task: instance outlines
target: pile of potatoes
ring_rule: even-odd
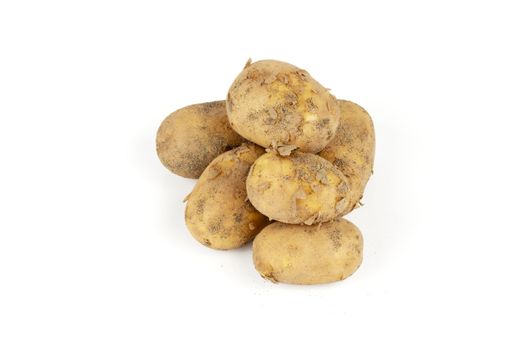
[[[253,263],[261,276],[271,281],[296,284],[317,284],[342,280],[355,272],[362,262],[363,239],[358,227],[341,217],[358,207],[373,167],[375,147],[373,122],[365,110],[353,102],[338,99],[304,70],[282,61],[264,60],[253,63],[249,60],[228,91],[226,100],[193,105],[177,110],[165,119],[158,130],[156,142],[158,156],[165,167],[183,177],[199,179],[193,190],[186,198],[185,218],[188,229],[197,241],[211,248],[224,250],[237,248],[253,240]]]

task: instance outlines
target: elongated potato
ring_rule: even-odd
[[[257,210],[272,219],[287,223],[295,224],[302,223],[309,225],[316,223],[328,221],[340,216],[347,205],[350,194],[350,186],[345,176],[328,161],[314,154],[295,152],[286,158],[272,152],[265,154],[256,160],[251,169],[246,182],[248,197]]]
[[[214,158],[228,150],[238,146],[243,142],[243,138],[231,129],[227,118],[225,101],[216,101],[188,106],[178,110],[171,114],[163,121],[158,130],[156,141],[157,154],[163,165],[174,173],[187,178],[198,178],[207,166]]]
[[[341,118],[340,125],[335,137],[319,155],[334,164],[348,179],[353,186],[351,196],[344,214],[348,213],[356,207],[363,195],[364,190],[373,170],[375,147],[375,138],[373,122],[369,114],[360,106],[350,101],[338,100],[341,112]]]
[[[253,261],[256,269],[263,277],[272,281],[295,284],[316,284],[332,282],[345,279],[357,270],[362,261],[363,241],[361,233],[357,227],[345,219],[337,219],[337,220],[317,226],[291,225],[277,222],[271,224],[262,230],[255,239],[253,245]]]
[[[323,149],[335,135],[339,122],[339,111],[336,99],[319,83],[310,76],[306,71],[287,63],[273,60],[263,60],[247,65],[230,87],[227,98],[227,107],[229,120],[232,128],[245,138],[264,147],[276,147],[286,145],[294,145],[304,152],[316,153]]]
[[[245,144],[221,155],[212,161],[202,174],[188,199],[185,214],[186,225],[195,239],[206,246],[217,249],[231,249],[239,247],[249,241],[268,223],[268,219],[256,210],[247,200],[245,181],[251,165],[265,150],[253,144]]]

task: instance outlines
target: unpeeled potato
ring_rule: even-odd
[[[251,165],[265,150],[253,144],[245,144],[219,156],[211,162],[202,174],[188,198],[185,215],[186,224],[193,237],[201,243],[209,247],[217,249],[233,249],[243,245],[255,237],[262,227],[268,224],[268,219],[256,210],[247,199],[245,182]]]
[[[263,277],[272,281],[295,284],[316,284],[332,282],[342,280],[349,276],[356,271],[362,262],[363,246],[362,235],[357,227],[345,219],[339,219],[316,226],[292,225],[277,222],[269,225],[258,234],[253,243],[253,261],[256,269]]]
[[[158,130],[156,141],[157,154],[163,165],[174,173],[187,178],[198,178],[211,161],[219,155],[239,145],[244,141],[242,137],[232,130],[229,124],[226,111],[225,101],[217,101],[188,106],[178,110],[171,114],[163,121]]]
[[[344,210],[344,214],[348,213],[356,207],[361,199],[367,183],[373,171],[375,148],[375,141],[374,126],[370,115],[360,106],[350,101],[338,100],[341,113],[341,121],[335,137],[318,155],[329,161],[337,167],[348,179],[352,187],[348,205]]]
[[[328,90],[310,76],[308,72],[290,64],[284,62],[272,60],[262,60],[252,64],[248,63],[232,84],[227,95],[227,110],[230,123],[233,129],[245,138],[264,147],[276,147],[286,145],[296,146],[302,152],[316,153],[323,149],[335,135],[339,122],[339,109],[335,97],[330,94]]]
[[[347,206],[350,195],[350,186],[345,176],[328,161],[314,154],[295,152],[288,156],[282,156],[274,152],[269,152],[258,158],[252,166],[246,182],[248,196],[251,202],[257,210],[272,219],[287,223],[294,224],[304,223],[310,225],[316,223],[328,221],[340,216]]]

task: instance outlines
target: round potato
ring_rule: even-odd
[[[334,136],[339,124],[339,110],[336,99],[328,91],[305,71],[287,63],[273,60],[263,60],[252,64],[248,63],[244,70],[240,73],[231,86],[227,96],[227,108],[229,120],[232,128],[245,138],[264,147],[276,147],[286,145],[295,146],[304,152],[316,153],[323,149]]]
[[[319,155],[334,164],[348,179],[353,186],[351,196],[344,214],[348,213],[356,207],[363,195],[364,190],[373,170],[375,147],[375,138],[373,122],[369,114],[360,106],[350,101],[338,100],[341,113],[341,121],[335,137]]]
[[[323,224],[319,227],[315,226],[293,225],[275,222],[263,229],[255,239],[253,245],[253,261],[256,269],[263,277],[272,281],[294,284],[319,284],[343,280],[356,271],[362,262],[363,242],[362,235],[357,227],[345,219],[340,219]]]
[[[202,174],[188,199],[185,214],[186,225],[195,239],[206,246],[217,249],[231,249],[239,247],[249,241],[268,223],[268,219],[254,208],[247,199],[245,181],[251,165],[265,150],[253,144],[246,144],[218,156],[212,161]]]
[[[251,168],[246,183],[248,197],[257,210],[272,219],[287,223],[295,224],[302,223],[309,225],[316,223],[329,221],[341,215],[343,211],[347,206],[351,188],[345,176],[328,161],[314,154],[295,152],[286,158],[273,152],[269,152],[257,159]]]
[[[219,155],[243,143],[243,138],[231,129],[226,112],[225,101],[216,101],[188,106],[178,110],[171,114],[163,121],[158,130],[156,140],[156,147],[158,156],[164,166],[174,173],[187,178],[198,178],[210,162]]]

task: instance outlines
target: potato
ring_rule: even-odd
[[[247,199],[245,181],[251,165],[265,150],[253,144],[246,144],[218,156],[212,161],[202,174],[188,199],[185,214],[186,225],[193,236],[201,243],[209,247],[217,249],[231,249],[239,247],[252,239],[268,223],[268,219],[254,208]]]
[[[363,241],[361,233],[357,227],[345,219],[338,219],[332,222],[324,223],[319,227],[315,226],[293,225],[275,222],[263,229],[255,239],[253,245],[253,261],[256,269],[263,277],[272,281],[295,284],[316,284],[332,282],[345,279],[357,270],[362,261]]]
[[[335,137],[319,155],[334,164],[349,180],[352,185],[351,197],[348,203],[348,207],[344,210],[344,214],[348,213],[356,207],[363,195],[364,190],[373,170],[375,147],[375,141],[374,128],[372,120],[368,113],[361,107],[353,102],[342,100],[338,100],[341,112],[341,118],[340,125]]]
[[[262,213],[272,219],[287,223],[295,224],[302,223],[309,225],[334,219],[342,214],[343,210],[346,209],[350,195],[350,186],[345,176],[328,161],[314,154],[295,152],[286,158],[273,152],[269,152],[257,159],[251,168],[246,183],[248,197],[255,208]]]
[[[305,71],[287,63],[273,60],[263,60],[252,64],[248,63],[244,70],[240,73],[231,86],[227,96],[227,108],[229,120],[232,128],[245,138],[264,147],[276,147],[284,145],[292,145],[304,152],[316,153],[322,150],[335,135],[339,122],[339,110],[336,99],[328,91]]]
[[[238,146],[243,142],[243,138],[231,129],[227,118],[225,101],[216,101],[188,106],[178,110],[171,114],[163,121],[158,130],[156,141],[157,154],[164,166],[174,173],[187,178],[198,178],[207,166],[214,158],[228,150]]]

